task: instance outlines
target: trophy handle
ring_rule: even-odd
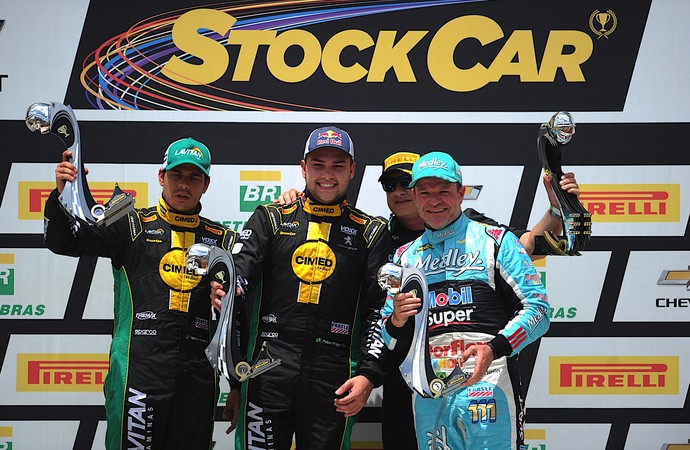
[[[112,197],[103,205],[98,204],[93,198],[86,180],[81,145],[80,132],[77,119],[71,107],[57,102],[49,103],[34,103],[28,108],[25,123],[31,131],[38,131],[42,134],[52,134],[60,139],[64,147],[72,152],[72,157],[68,161],[78,168],[77,178],[72,182],[66,182],[65,188],[59,198],[60,204],[67,213],[80,222],[88,224],[109,225],[132,210],[134,205],[134,200],[131,194],[123,192],[116,183]]]
[[[563,228],[563,236],[558,236],[548,231],[542,236],[535,237],[536,247],[534,254],[557,255],[580,255],[579,251],[585,247],[591,235],[591,213],[584,208],[576,195],[563,191],[558,183],[563,175],[561,164],[562,152],[568,145],[575,132],[575,124],[571,114],[567,112],[558,112],[552,116],[549,122],[540,126],[537,138],[537,146],[539,158],[545,173],[551,176],[551,185],[557,200]]]
[[[198,243],[190,246],[186,252],[185,261],[186,269],[200,276],[210,275],[214,280],[221,284],[226,294],[221,300],[221,309],[217,328],[205,352],[211,366],[227,379],[233,378],[239,382],[255,377],[280,364],[282,360],[276,360],[268,353],[267,342],[264,342],[262,349],[250,364],[243,360],[240,349],[240,331],[236,320],[235,301],[235,285],[236,273],[233,258],[224,248]]]
[[[408,386],[424,397],[437,398],[444,394],[446,383],[441,379],[437,377],[433,368],[429,351],[428,332],[428,317],[429,301],[428,288],[425,277],[420,269],[406,266],[402,271],[402,278],[400,284],[400,292],[415,292],[415,296],[422,300],[422,306],[414,317],[414,333],[410,347],[406,356],[400,366],[400,371]]]

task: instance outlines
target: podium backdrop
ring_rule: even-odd
[[[169,142],[190,135],[208,144],[213,156],[212,183],[202,202],[204,215],[239,231],[257,205],[292,187],[304,187],[298,164],[309,131],[331,123],[348,130],[355,144],[357,169],[348,196],[363,211],[388,216],[384,193],[376,182],[385,156],[396,151],[447,151],[460,162],[470,192],[464,203],[502,222],[521,227],[533,226],[548,208],[536,150],[537,129],[557,110],[571,111],[578,125],[570,148],[563,156],[564,168],[575,172],[582,191],[581,201],[593,215],[593,238],[580,257],[549,257],[537,263],[552,304],[552,326],[547,335],[520,355],[527,398],[527,449],[659,449],[663,443],[690,440],[688,386],[690,379],[690,242],[687,223],[690,216],[690,30],[690,3],[682,0],[655,0],[558,3],[538,0],[452,1],[287,1],[281,2],[125,1],[114,3],[79,0],[5,1],[0,9],[0,309],[0,449],[103,449],[105,427],[102,388],[112,327],[112,278],[108,259],[57,257],[42,246],[42,207],[54,184],[54,170],[62,149],[58,139],[29,132],[23,121],[27,107],[34,102],[56,101],[73,106],[81,129],[84,161],[90,170],[89,183],[97,201],[107,200],[115,182],[135,195],[138,207],[153,204],[161,193],[155,176]],[[380,393],[376,391],[355,428],[353,448],[380,449]],[[233,448],[222,421],[216,427],[217,450]]]

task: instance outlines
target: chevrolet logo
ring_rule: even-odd
[[[663,270],[659,279],[657,282],[658,285],[685,285],[688,290],[690,290],[690,266],[688,266],[688,270]]]

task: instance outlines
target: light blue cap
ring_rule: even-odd
[[[449,154],[442,152],[430,152],[420,157],[414,164],[412,170],[412,180],[409,186],[413,187],[420,179],[432,177],[442,179],[450,182],[462,184],[462,173],[459,165]]]

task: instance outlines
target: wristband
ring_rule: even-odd
[[[555,207],[552,205],[550,205],[549,208],[549,213],[553,216],[559,218],[559,219],[562,218],[562,215],[559,208]]]
[[[489,342],[488,341],[486,345],[492,350],[493,358],[494,359],[496,359],[496,350],[493,344],[494,343]]]

